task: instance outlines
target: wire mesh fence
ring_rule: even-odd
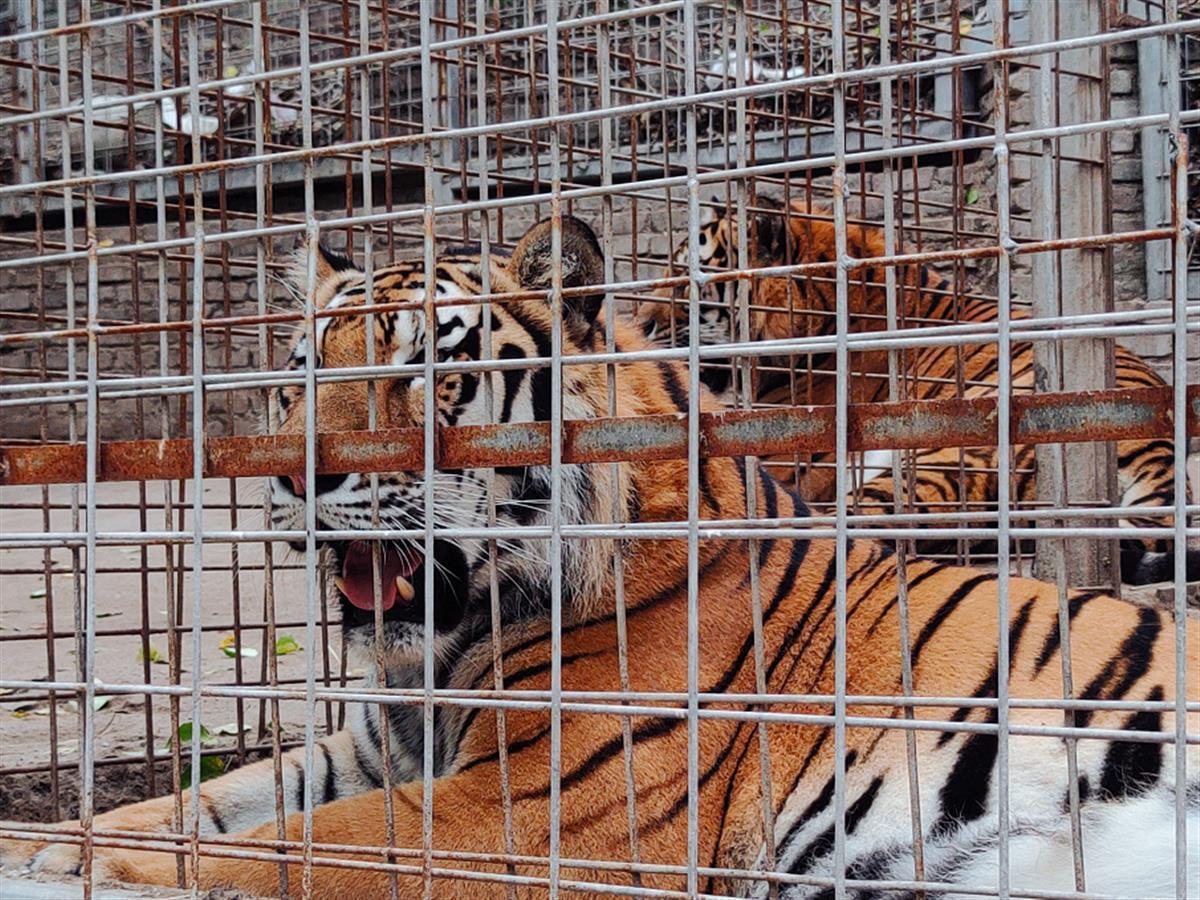
[[[1196,260],[1199,17],[1184,4],[1146,0],[789,0],[785,3],[396,0],[17,3],[0,14],[0,814],[0,861],[99,880],[229,883],[260,895],[614,893],[654,896],[1176,896],[1195,892],[1200,691],[1196,681],[1197,471],[1188,485],[1188,448],[1200,434],[1200,263]],[[1113,881],[1099,847],[1138,846],[1129,834],[1156,835],[1155,880]],[[1146,817],[1105,833],[1096,803]],[[171,795],[140,821],[124,804]],[[1088,617],[1101,593],[1124,598]],[[349,829],[330,824],[356,801]]]

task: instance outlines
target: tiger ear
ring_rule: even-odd
[[[314,302],[321,304],[336,292],[328,290],[344,273],[360,271],[351,258],[330,248],[323,243],[318,242],[316,246],[315,261],[315,278],[311,285]],[[294,296],[301,300],[308,294],[310,286],[309,277],[309,256],[310,244],[305,240],[294,252],[287,274],[288,286]]]
[[[760,265],[771,264],[782,264],[787,258],[787,247],[789,231],[786,212],[780,206],[779,213],[769,212],[756,213],[753,217],[753,233],[751,237],[751,243]],[[792,259],[793,263],[807,261]]]
[[[603,252],[593,231],[585,222],[571,216],[563,216],[561,220],[561,270],[563,288],[603,284]],[[551,250],[552,224],[550,219],[544,219],[531,227],[518,243],[509,262],[509,272],[523,289],[543,290],[551,288],[553,259]],[[564,300],[564,311],[568,324],[577,331],[589,332],[594,324],[603,302],[603,293],[568,296]]]

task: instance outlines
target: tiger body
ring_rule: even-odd
[[[737,282],[716,280],[702,299],[700,343],[714,345],[742,340],[765,341],[834,335],[836,322],[835,227],[828,215],[796,201],[788,214],[754,216],[747,266],[829,263],[828,271],[795,277],[767,276],[751,278],[745,339],[738,327]],[[861,455],[853,473],[857,484],[850,499],[854,512],[873,514],[894,512],[897,495],[915,513],[996,512],[998,501],[998,453],[995,447],[944,447],[913,451],[870,451]],[[996,396],[1000,374],[995,336],[975,343],[967,335],[954,345],[936,344],[896,350],[899,399],[931,400]],[[959,324],[993,326],[1000,314],[995,301],[957,296],[948,281],[921,264],[895,266],[897,324],[901,329]],[[761,406],[834,405],[838,386],[832,352],[807,361],[783,355],[757,357],[759,371],[748,388],[754,403]],[[1124,508],[1170,508],[1174,501],[1174,447],[1168,439],[1116,441],[1118,504]],[[856,335],[889,327],[884,266],[865,265],[851,272],[848,281],[849,332]],[[836,493],[836,468],[833,453],[772,458],[771,471],[811,502],[833,503]],[[847,392],[851,403],[868,404],[892,400],[887,350],[853,351]],[[1171,579],[1173,564],[1168,542],[1127,540],[1122,543],[1122,580],[1138,583]],[[702,226],[699,242],[700,264],[716,272],[740,267],[736,216],[719,216]],[[688,340],[687,305],[650,301],[639,304],[635,314],[657,342],[684,346]],[[1038,498],[1035,446],[1016,444],[1011,452],[1011,498],[1018,504],[1033,504]],[[1145,361],[1121,345],[1114,346],[1114,387],[1128,389],[1163,387],[1165,383]],[[1011,345],[1011,395],[1031,394],[1049,388],[1038,386],[1032,343],[1015,339]],[[881,229],[852,223],[847,226],[847,254],[856,259],[886,257]],[[732,405],[739,400],[731,360],[717,360],[704,374],[705,382]],[[1157,514],[1124,518],[1123,525],[1170,527],[1172,516]],[[1200,579],[1200,552],[1188,556],[1188,580]],[[943,552],[945,541],[922,541],[923,552]],[[675,267],[687,263],[687,244],[675,252]],[[901,465],[901,484],[893,479],[893,456]],[[1014,321],[1028,318],[1023,308],[1012,308]]]
[[[924,879],[984,887],[996,885],[1000,743],[995,731],[1000,635],[1008,635],[1008,694],[1027,699],[1063,697],[1056,589],[1040,582],[1011,578],[1002,621],[998,575],[921,560],[906,566],[908,634],[901,634],[898,560],[886,543],[851,539],[845,549],[846,691],[852,697],[902,696],[901,645],[910,646],[914,696],[977,698],[984,706],[915,706],[917,759],[924,870],[914,869],[906,738],[900,705],[853,703],[843,746],[846,878],[875,881]],[[697,828],[691,838],[701,892],[765,897],[771,871],[787,874],[778,891],[792,897],[833,897],[836,734],[827,721],[833,705],[799,698],[834,694],[838,559],[833,541],[777,538],[766,530],[759,540],[703,539],[697,545],[698,688],[701,694],[791,694],[797,701],[703,703],[696,727]],[[638,858],[642,888],[687,890],[688,824],[688,548],[685,540],[608,541],[563,541],[561,666],[562,690],[598,692],[628,689],[682,698],[628,718],[633,752],[627,768],[621,715],[566,709],[561,712],[559,853],[563,888],[589,895],[635,883],[628,871],[586,863]],[[495,707],[436,706],[432,815],[436,896],[504,896],[509,886],[477,875],[522,878],[518,894],[543,895],[551,836],[552,713],[541,704],[506,709],[503,732]],[[389,877],[376,866],[388,848],[422,848],[421,708],[354,706],[349,729],[318,741],[310,772],[299,749],[282,759],[287,838],[302,840],[301,803],[307,789],[313,801],[314,897],[386,896]],[[433,596],[437,687],[487,690],[496,684],[491,635],[498,635],[504,689],[546,692],[551,686],[548,541],[521,540],[493,557],[468,539],[443,548]],[[1189,828],[1200,828],[1200,752],[1187,745],[1188,785],[1175,785],[1175,745],[1099,739],[1078,742],[1079,788],[1089,891],[1166,897],[1173,887],[1173,802],[1185,790]],[[1173,700],[1175,623],[1170,616],[1091,592],[1072,595],[1070,636],[1075,684],[1085,699]],[[381,549],[376,566],[398,586],[374,585],[372,608],[362,609],[361,547],[327,548],[339,584],[344,628],[370,686],[420,686],[424,643],[422,569],[408,569],[407,547]],[[1017,733],[1007,739],[1011,886],[1072,888],[1066,749],[1061,739]],[[688,463],[666,460],[562,467],[560,500],[565,522],[678,522],[687,518]],[[266,760],[200,786],[201,835],[272,841],[277,837],[272,763]],[[761,468],[740,459],[708,458],[699,463],[700,516],[708,521],[744,517],[749,498],[765,519],[806,517],[805,503]],[[458,372],[438,384],[438,421],[472,425],[487,419],[485,396],[517,422],[548,416],[552,383],[545,369],[519,377],[496,374],[488,388]],[[686,373],[675,363],[617,365],[617,415],[675,414],[687,405]],[[543,355],[553,324],[544,301],[492,309],[492,358]],[[549,469],[532,467],[495,472],[496,521],[540,526],[548,522]],[[262,852],[257,858],[201,857],[200,884],[275,896],[282,857]],[[99,875],[125,881],[171,885],[177,877],[173,854],[100,846],[95,853]],[[546,288],[549,227],[538,225],[506,264],[492,262],[492,291]],[[595,418],[610,412],[604,366],[563,365],[560,393],[564,418]],[[438,524],[480,525],[478,470],[437,474]],[[426,386],[410,375],[376,382],[380,428],[420,425]],[[323,427],[363,428],[367,387],[351,382],[318,382],[316,405]],[[421,518],[422,480],[415,472],[379,475],[379,521],[389,527]],[[422,358],[424,315],[403,310],[376,328],[376,358],[405,363]],[[441,307],[437,331],[440,358],[479,357],[479,307]],[[362,475],[316,487],[320,527],[361,528]],[[597,283],[599,248],[582,222],[563,220],[564,286]],[[315,349],[321,366],[363,364],[364,319],[346,316],[324,330]],[[1173,708],[1076,712],[1076,725],[1133,732],[1173,732]],[[596,300],[586,297],[564,311],[563,353],[595,352],[605,344]],[[0,841],[0,859],[51,872],[79,869],[77,846]],[[170,830],[172,797],[107,812],[95,821],[99,830]],[[320,306],[351,301],[362,277],[325,265],[314,299]],[[376,302],[390,302],[382,281],[420,300],[421,266],[376,272]],[[1063,724],[1062,710],[1014,707],[1006,723],[1012,730]],[[438,282],[440,296],[479,291],[480,274],[465,260]],[[303,506],[281,478],[273,485],[275,524],[293,528]],[[1187,620],[1188,697],[1200,695],[1200,629]],[[398,854],[400,896],[421,896],[420,857]],[[617,636],[614,556],[623,568],[626,654]],[[646,348],[640,328],[613,323],[619,351]],[[761,646],[756,648],[750,573],[754,561],[761,595]],[[293,388],[283,428],[301,430],[305,405]],[[502,622],[493,623],[486,589],[495,562]],[[381,744],[387,733],[395,788],[385,795]],[[506,838],[501,763],[508,771],[512,844]],[[290,885],[302,880],[298,842],[287,857]],[[720,710],[765,713],[769,725],[719,714]],[[332,858],[352,859],[356,869],[319,865]],[[509,869],[492,854],[525,856]],[[870,887],[852,887],[850,897],[878,896]],[[386,798],[394,811],[394,833],[387,832]],[[346,844],[382,849],[350,854]],[[702,409],[720,410],[705,391]],[[371,651],[383,644],[382,671]]]

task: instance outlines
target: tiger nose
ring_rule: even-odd
[[[315,483],[317,496],[333,491],[342,485],[349,478],[347,474],[316,475]],[[307,485],[305,477],[297,475],[286,475],[277,479],[285,489],[289,490],[293,495],[299,498],[305,498]]]

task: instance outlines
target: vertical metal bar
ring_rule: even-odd
[[[905,741],[913,856],[913,880],[924,881],[924,848],[919,771],[916,734],[912,729],[905,729]],[[902,694],[907,698],[913,696],[913,682],[908,603],[907,561],[911,542],[899,539],[896,543],[897,604],[899,620]],[[889,256],[896,254],[895,189],[892,164],[885,162],[881,170],[884,228],[884,253]],[[880,102],[881,139],[884,149],[894,146],[892,80],[891,76],[881,79]],[[884,271],[887,330],[892,331],[899,329],[896,266],[885,266]],[[891,0],[882,0],[880,7],[879,32],[880,64],[887,67],[891,62]],[[905,476],[901,453],[893,451],[891,463],[894,511],[900,514],[908,505],[904,493]],[[899,353],[894,349],[888,351],[888,381],[889,399],[894,402],[902,399]],[[905,705],[902,714],[906,719],[914,719],[913,707]]]
[[[1188,137],[1181,127],[1181,35],[1166,35],[1168,136],[1174,151],[1171,213],[1173,264],[1173,337],[1172,354],[1174,481],[1174,598],[1175,631],[1174,740],[1175,893],[1177,898],[1188,897],[1187,748],[1187,613],[1186,549],[1188,418],[1186,387],[1188,380],[1187,338],[1187,296],[1189,227],[1195,227],[1188,219]],[[1166,22],[1173,23],[1179,20],[1178,0],[1165,0]]]
[[[379,729],[386,844],[389,848],[395,845],[395,825],[390,718],[389,705],[380,703],[376,711],[384,727]],[[372,583],[374,616],[376,681],[387,687],[382,599],[382,563],[380,541],[372,541]],[[374,302],[374,244],[372,227],[364,230],[363,269],[364,291],[367,307],[364,332],[366,366],[374,366],[376,361],[374,317],[369,308]],[[372,136],[370,74],[366,66],[360,70],[361,120],[362,139],[368,139]],[[361,157],[362,177],[362,208],[372,212],[374,203],[371,150],[364,147]],[[366,55],[370,50],[370,0],[359,0],[360,52]],[[371,472],[369,478],[372,529],[380,526],[379,496],[379,473]],[[375,430],[378,422],[378,395],[376,382],[370,379],[367,383],[368,429]],[[392,900],[399,900],[399,876],[393,871],[389,871],[389,890]],[[385,849],[383,856],[385,861],[391,860]]]
[[[83,664],[84,699],[81,704],[83,765],[80,805],[80,818],[84,833],[82,871],[85,900],[90,900],[93,889],[94,838],[92,834],[94,811],[95,725],[94,707],[95,687],[95,663],[97,536],[97,473],[99,461],[98,356],[99,329],[98,270],[95,187],[89,180],[84,188],[87,259],[87,347],[85,520],[86,536],[86,563],[83,602],[84,631]],[[92,30],[88,27],[80,33],[80,58],[83,113],[83,173],[90,179],[95,173],[94,156],[93,65]],[[85,23],[90,20],[90,7],[80,7],[80,20]],[[66,8],[60,4],[60,22],[66,23]]]
[[[494,537],[487,540],[487,568],[488,572],[493,674],[493,686],[498,692],[504,689],[503,660],[503,623],[501,611],[498,560],[499,543]],[[498,707],[495,711],[498,764],[500,779],[504,850],[510,857],[516,853],[509,768],[506,711]],[[489,211],[480,211],[479,227],[481,291],[485,294],[491,293],[491,237]],[[486,124],[488,103],[486,51],[481,46],[475,56],[475,96],[477,124]],[[476,174],[479,200],[484,201],[490,196],[488,141],[486,133],[478,136]],[[491,303],[482,306],[482,359],[491,359],[493,352],[493,313]],[[487,522],[489,529],[497,526],[495,468],[487,468],[484,476],[487,501]],[[495,383],[493,374],[484,372],[482,379],[487,422],[495,422]],[[486,0],[476,0],[475,23],[477,34],[487,33]],[[512,900],[517,898],[516,884],[511,882],[506,887],[507,896]],[[516,874],[516,867],[509,862],[507,869],[508,874]]]
[[[561,843],[562,671],[562,398],[564,390],[562,374],[563,334],[561,200],[561,168],[559,127],[555,124],[549,128],[548,141],[551,187],[551,290],[548,299],[551,316],[551,453],[550,526],[551,652],[550,719],[551,728],[549,816],[549,897],[554,900],[559,890]],[[548,3],[545,10],[546,24],[547,113],[552,119],[559,115],[558,3]],[[536,95],[535,85],[531,83],[531,94]]]
[[[620,691],[630,693],[624,569],[624,548],[617,543],[612,554],[615,615],[618,650],[618,674]],[[634,749],[631,718],[623,715],[621,722],[627,821],[629,832],[630,862],[635,865],[641,862],[634,763]],[[612,84],[611,35],[608,22],[597,23],[597,75],[600,108],[607,110],[613,105]],[[613,220],[613,198],[609,192],[602,197],[601,243],[604,251],[603,281],[611,284],[615,279]],[[606,116],[599,121],[601,184],[606,187],[613,185],[612,156],[612,117]],[[614,296],[606,292],[604,302],[606,352],[616,353],[615,323],[618,313]],[[608,416],[617,415],[617,368],[614,362],[606,366]],[[614,490],[610,519],[615,523],[624,522],[625,514],[619,491]],[[636,166],[636,127],[631,127],[631,163]],[[612,463],[610,477],[614,485],[620,484],[620,464]],[[636,218],[632,224],[631,253],[637,258]],[[609,12],[610,0],[599,0],[597,11],[601,16]],[[635,870],[630,877],[634,887],[641,884],[641,874]]]
[[[833,207],[835,228],[835,253],[837,260],[835,292],[837,309],[835,350],[836,382],[836,431],[835,464],[836,468],[835,553],[835,658],[834,683],[835,698],[834,767],[834,839],[833,870],[835,898],[845,899],[846,789],[845,757],[846,751],[846,614],[848,533],[847,528],[847,500],[850,487],[850,471],[847,439],[850,365],[848,347],[849,319],[849,281],[846,209],[847,190],[845,157],[846,151],[845,91],[843,81],[837,80],[832,88],[834,159],[832,174]],[[844,12],[840,4],[832,4],[832,70],[836,77],[845,71],[845,45]]]
[[[178,661],[175,650],[177,620],[176,615],[176,576],[173,563],[175,557],[171,546],[164,546],[164,595],[167,609],[168,659],[172,681],[178,681]],[[172,826],[177,833],[183,830],[179,733],[179,697],[173,694],[169,701],[169,725],[171,737],[171,776],[173,793]],[[169,257],[164,249],[158,252],[157,278],[158,318],[160,323],[166,323],[170,316],[168,276]],[[163,88],[163,39],[161,17],[155,16],[152,21],[152,84],[156,91]],[[167,214],[164,177],[158,176],[155,180],[155,235],[158,242],[165,242],[167,235]],[[165,165],[163,102],[159,101],[153,104],[154,152],[156,169]],[[171,531],[175,494],[174,483],[168,480],[163,483],[163,526]],[[170,373],[168,334],[164,329],[158,336],[159,372],[164,378]],[[169,438],[172,430],[169,400],[163,396],[160,406],[160,437]],[[185,884],[185,858],[181,855],[176,855],[176,874],[179,884]],[[153,0],[152,8],[156,13],[161,9],[160,0]]]
[[[1007,62],[997,63],[993,82],[997,211],[999,244],[1003,251],[998,258],[997,293],[998,297],[997,376],[997,641],[996,687],[997,691],[997,827],[999,864],[997,894],[1001,900],[1009,896],[1009,752],[1008,739],[1009,717],[1008,702],[1009,686],[1008,603],[1011,541],[1010,534],[1011,443],[1010,435],[1011,367],[1011,255],[1017,247],[1011,236],[1010,160],[1007,140],[1008,98]],[[995,27],[993,42],[998,49],[1007,45],[1007,0],[989,0],[989,8]]]
[[[697,110],[693,99],[696,93],[696,22],[695,7],[688,3],[684,8],[685,71],[686,161],[688,213],[688,301],[687,522],[687,774],[687,893],[694,897],[698,891],[699,789],[699,724],[698,709],[699,675],[699,469],[700,364],[699,353],[701,272],[699,242],[700,218],[700,183],[698,179],[697,140]],[[666,152],[667,139],[664,128],[664,156]]]
[[[191,379],[193,455],[192,461],[192,579],[191,630],[191,661],[192,671],[190,756],[191,760],[189,823],[192,891],[197,893],[199,880],[199,840],[201,820],[200,785],[201,781],[202,675],[202,645],[204,493],[204,446],[206,401],[203,380],[205,362],[203,321],[204,317],[205,234],[202,172],[194,172],[192,176],[193,245],[192,250],[192,342]],[[187,21],[188,105],[191,116],[191,148],[193,160],[202,160],[199,54],[199,37],[196,17],[190,16]]]
[[[274,542],[263,541],[263,585],[264,649],[260,671],[261,677],[274,687],[278,682],[278,661],[276,653]],[[270,701],[273,775],[273,802],[277,838],[286,839],[286,814],[283,790],[280,706],[277,698]],[[265,136],[269,130],[271,89],[269,81],[255,82],[253,106],[255,156],[264,155]],[[271,248],[269,239],[260,235],[255,241],[255,282],[258,313],[266,315],[268,294],[267,263]],[[264,2],[251,3],[251,27],[252,61],[256,72],[265,73],[269,68],[269,58],[265,51],[263,24]],[[254,175],[255,227],[258,231],[266,226],[267,182],[269,167],[256,163]],[[272,331],[265,323],[258,325],[259,365],[265,371],[273,367]],[[268,433],[275,433],[279,424],[279,412],[273,391],[265,390],[265,398]],[[279,894],[286,896],[289,888],[287,864],[280,863],[278,869]],[[264,490],[264,521],[272,522],[271,490]],[[260,741],[264,708],[260,703]]]
[[[43,609],[46,633],[46,670],[49,677],[55,677],[57,672],[54,605],[55,593],[52,575],[54,566],[52,549],[48,547],[43,551],[42,566],[45,595]],[[50,807],[55,820],[61,818],[58,703],[57,691],[48,691]],[[29,82],[30,109],[35,112],[42,108],[44,42],[38,41],[25,51],[32,60],[33,72]],[[35,180],[44,180],[46,173],[45,157],[47,123],[39,120],[31,129],[32,149],[31,157]],[[34,250],[39,256],[45,252],[45,193],[38,191],[35,201],[35,234]],[[39,331],[46,328],[47,297],[46,290],[47,273],[43,267],[38,267],[35,291]],[[42,485],[41,492],[43,530],[49,532],[52,528],[50,486]],[[43,406],[39,414],[39,438],[44,444],[50,439],[47,409]],[[30,4],[27,25],[34,30],[42,27],[43,17],[37,4]],[[39,346],[39,376],[43,381],[48,380],[46,344]],[[68,213],[63,219],[72,218]]]
[[[319,247],[319,224],[315,216],[314,161],[312,155],[305,155],[303,169],[303,189],[307,264],[304,321],[309,352],[305,354],[305,432],[304,436],[305,480],[305,674],[304,773],[301,802],[303,822],[302,828],[303,856],[301,894],[305,899],[313,896],[312,848],[313,834],[313,810],[312,793],[315,751],[316,685],[316,618],[318,606],[317,550],[316,537],[316,434],[319,429],[315,369],[318,350],[314,305]],[[313,146],[312,94],[310,35],[310,0],[299,0],[299,42],[301,119],[303,148],[309,151]],[[275,653],[273,645],[267,652]]]
[[[761,720],[756,726],[759,755],[762,824],[765,844],[764,868],[768,871],[776,870],[775,807],[772,785],[772,772],[767,723]],[[768,688],[764,650],[762,598],[758,541],[749,541],[748,546],[749,584],[755,673],[755,691],[766,695]],[[748,200],[753,201],[755,196],[752,184],[748,199],[745,182],[739,181],[736,186],[736,235],[737,259],[729,261],[739,269],[746,269],[756,264],[750,252]],[[736,87],[744,88],[749,68],[740,61],[747,60],[748,28],[746,8],[739,6],[736,11],[734,59],[739,60],[734,72]],[[735,102],[735,164],[739,171],[747,167],[747,143],[751,138],[745,98],[739,96]],[[737,335],[733,340],[743,343],[752,340],[750,308],[750,282],[739,278],[735,295]],[[750,409],[754,402],[754,383],[751,360],[744,356],[740,361],[731,359],[730,363],[741,408]],[[746,513],[748,520],[758,517],[757,493],[760,478],[758,457],[744,457],[745,468]],[[778,896],[778,886],[772,881],[767,888],[769,897]],[[783,213],[785,228],[791,211],[786,207]],[[790,292],[791,279],[786,282]]]
[[[424,309],[425,322],[423,434],[424,464],[424,619],[423,636],[424,654],[423,677],[422,858],[425,897],[431,898],[433,892],[432,869],[434,732],[434,564],[433,512],[434,502],[436,403],[436,376],[434,366],[436,347],[436,317],[433,303],[436,287],[435,248],[435,204],[437,175],[434,168],[435,88],[433,63],[430,48],[433,37],[430,3],[420,3],[421,68],[424,186],[423,255],[425,272]]]

